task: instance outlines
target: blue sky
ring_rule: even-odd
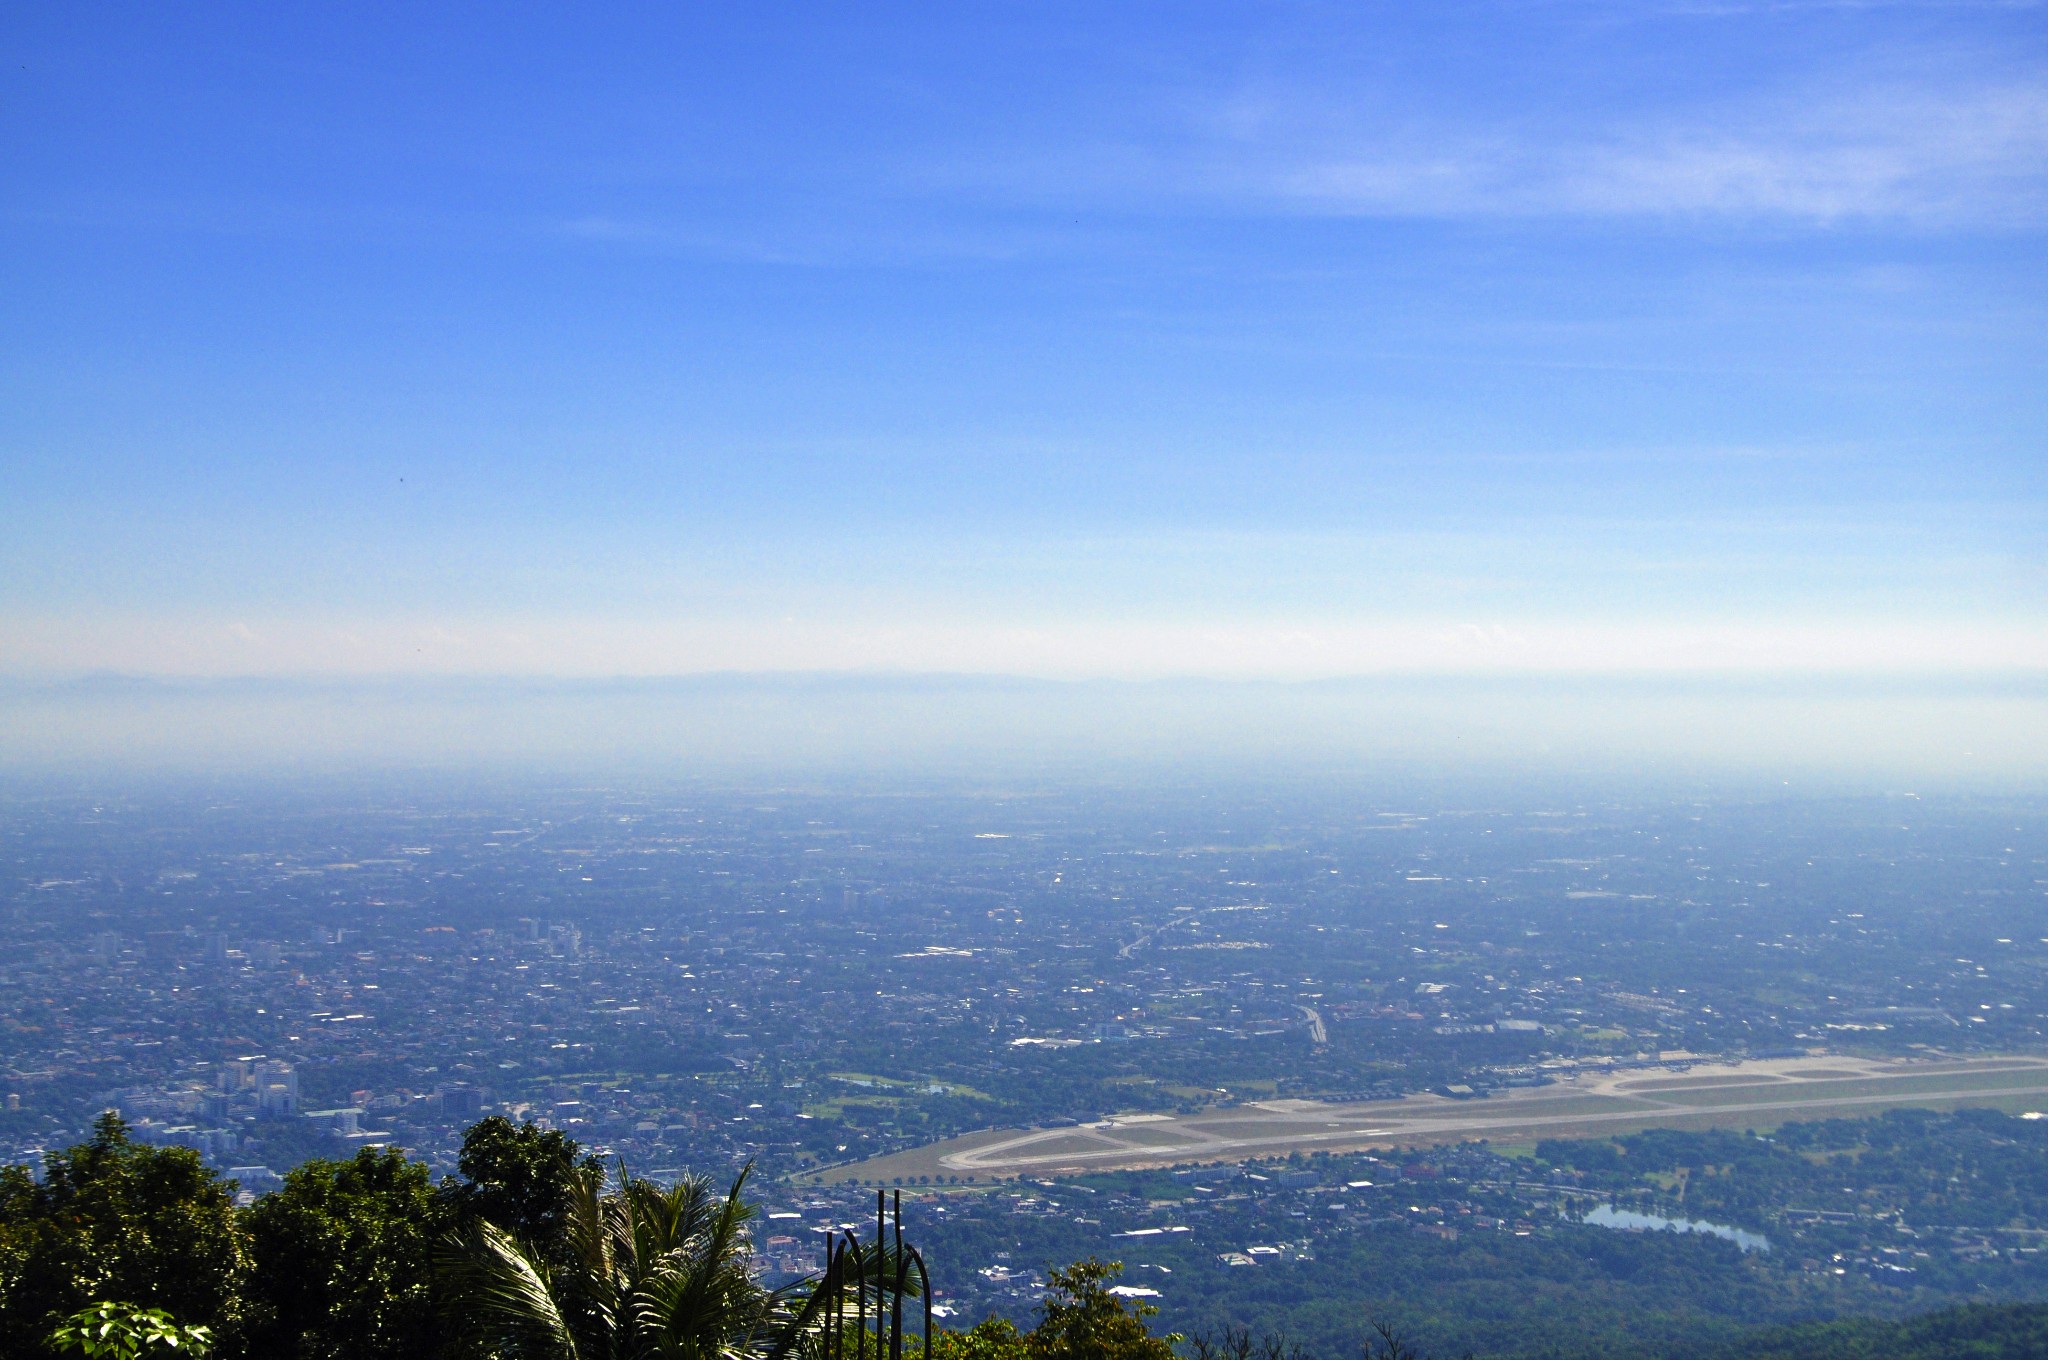
[[[2032,4],[1566,4],[743,7],[8,6],[0,186],[0,672],[20,676],[664,675],[723,670],[982,672],[1057,677],[1301,677],[1402,674],[2040,674],[2048,670],[2048,230],[2048,13]]]

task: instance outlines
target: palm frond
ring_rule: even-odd
[[[752,1208],[741,1198],[750,1167],[721,1196],[704,1177],[686,1177],[667,1187],[631,1177],[621,1163],[617,1190],[606,1195],[601,1173],[585,1173],[572,1185],[559,1252],[551,1259],[486,1222],[446,1241],[442,1259],[463,1311],[458,1323],[488,1354],[508,1360],[782,1360],[803,1350],[848,1291],[807,1283],[789,1290],[768,1291],[750,1273]],[[857,1293],[870,1285],[864,1272],[844,1282]]]
[[[479,1221],[465,1231],[444,1238],[439,1254],[443,1275],[452,1281],[464,1312],[455,1319],[459,1328],[507,1360],[599,1360],[587,1357],[561,1305],[544,1264],[510,1234],[486,1221]]]
[[[746,1177],[744,1170],[722,1200],[715,1198],[705,1182],[680,1184],[664,1196],[651,1196],[643,1201],[651,1214],[663,1217],[664,1236],[672,1243],[645,1277],[633,1300],[634,1318],[655,1355],[709,1360],[720,1355],[750,1355],[756,1352],[768,1311],[768,1294],[749,1273],[751,1243],[746,1227],[754,1212],[740,1197]]]

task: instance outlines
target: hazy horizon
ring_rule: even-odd
[[[2043,684],[2037,677],[1819,680],[1428,676],[1326,681],[1059,681],[1003,676],[732,674],[694,677],[591,680],[441,678],[173,680],[104,677],[56,682],[0,681],[0,776],[129,779],[138,774],[460,774],[617,779],[958,779],[1172,782],[1185,776],[1519,782],[1838,793],[2040,790],[2048,753]]]

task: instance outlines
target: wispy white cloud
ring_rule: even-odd
[[[1045,200],[1117,200],[1129,207],[1401,217],[1706,217],[1828,224],[1878,218],[1927,226],[2029,226],[2048,221],[2048,72],[2010,69],[1980,73],[1953,56],[1935,70],[1818,71],[1777,87],[1732,90],[1717,99],[1642,103],[1565,116],[1535,109],[1462,107],[1452,100],[1403,102],[1391,91],[1338,92],[1323,84],[1273,82],[1182,99],[1178,128],[981,160],[961,174],[984,187]]]
[[[1858,217],[1999,223],[2038,220],[2048,203],[2048,85],[2030,84],[1946,96],[1928,91],[1873,91],[1817,109],[1781,108],[1752,111],[1748,125],[1676,127],[1569,151],[1536,186],[1535,199],[1569,211],[1777,216],[1827,221]]]

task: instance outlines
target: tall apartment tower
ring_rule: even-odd
[[[259,1116],[267,1118],[287,1118],[297,1115],[299,1107],[299,1084],[296,1072],[290,1063],[277,1060],[266,1060],[257,1067],[253,1082],[256,1092]]]

